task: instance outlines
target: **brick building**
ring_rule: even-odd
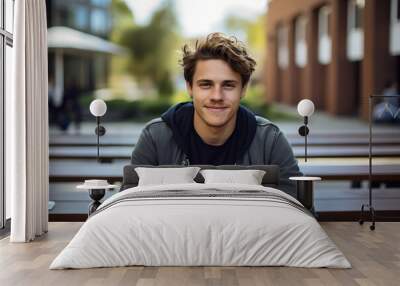
[[[267,96],[269,101],[276,101],[295,106],[300,99],[307,98],[313,100],[317,109],[326,111],[334,115],[355,115],[368,119],[368,95],[381,93],[388,80],[400,82],[400,0],[271,0],[268,5],[267,18],[267,38],[268,44],[266,81],[267,85]]]

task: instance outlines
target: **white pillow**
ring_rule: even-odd
[[[222,170],[207,169],[200,171],[205,180],[205,183],[231,183],[242,184],[257,185],[261,185],[264,176],[266,172],[262,170]]]
[[[192,167],[170,168],[154,168],[138,167],[134,169],[138,175],[139,179],[138,186],[154,185],[175,184],[191,183],[195,183],[194,179],[201,168],[197,167]]]

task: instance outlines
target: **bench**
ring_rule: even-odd
[[[359,138],[355,137],[338,137],[330,138],[315,136],[311,136],[307,138],[307,144],[310,146],[336,146],[340,145],[347,146],[369,146],[369,137],[363,137]],[[373,146],[382,145],[387,145],[389,146],[396,145],[400,146],[400,138],[382,137],[373,137],[372,140]],[[304,143],[304,138],[297,137],[289,138],[288,139],[289,143],[293,146],[304,146],[305,142]]]
[[[369,134],[358,134],[338,133],[336,134],[311,134],[307,140],[309,145],[344,145],[348,146],[353,145],[369,145]],[[93,134],[83,134],[81,135],[53,135],[49,137],[49,146],[96,146],[97,142],[97,137]],[[121,134],[110,135],[106,135],[100,138],[100,146],[129,146],[133,147],[136,143],[140,134],[120,135]],[[372,139],[374,145],[400,145],[400,133],[390,134],[383,133],[385,134],[374,134]],[[288,134],[287,139],[292,146],[300,146],[304,145],[304,138],[296,134]]]
[[[122,182],[123,167],[129,163],[129,161],[119,161],[109,164],[100,164],[95,161],[83,161],[51,160],[49,168],[49,178],[50,182],[80,182],[86,179],[106,179],[110,182]],[[344,165],[340,164],[336,165],[314,164],[300,163],[299,165],[302,172],[308,176],[315,176],[320,177],[324,180],[344,180],[349,181],[360,180],[367,180],[369,177],[369,168],[368,164],[362,164]],[[373,166],[373,181],[400,181],[400,164],[383,164]]]
[[[49,140],[49,145],[52,146],[97,146],[97,138],[95,134],[80,134],[78,135],[50,135]],[[107,132],[105,136],[100,137],[100,145],[105,146],[133,146],[135,145],[140,134],[128,134],[130,135],[122,134],[107,134]]]
[[[361,157],[369,157],[369,148],[367,145],[359,146],[352,146],[334,145],[332,146],[309,146],[307,151],[310,158]],[[50,159],[97,159],[97,150],[96,146],[51,146],[49,149],[49,155]],[[109,161],[119,159],[124,159],[129,160],[131,156],[134,147],[128,146],[101,146],[100,151],[100,157],[104,160]],[[376,146],[373,146],[372,153],[374,157],[396,157],[400,156],[400,146],[387,145],[380,145]],[[298,158],[304,158],[304,146],[293,146],[294,155]]]

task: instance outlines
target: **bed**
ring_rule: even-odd
[[[136,171],[138,166],[131,165],[124,167],[124,177],[121,191],[104,201],[94,214],[90,216],[72,240],[52,262],[49,269],[112,267],[136,265],[153,266],[277,266],[351,268],[350,263],[327,235],[313,216],[300,202],[279,190],[279,170],[277,166],[198,166],[202,171],[210,169],[239,170],[253,169],[266,171],[260,180],[261,185],[249,184],[205,182],[203,176],[199,172],[191,183],[171,183],[147,185],[138,185],[139,179]]]

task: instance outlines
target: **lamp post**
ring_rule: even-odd
[[[97,126],[95,130],[95,134],[97,135],[97,158],[98,162],[100,162],[99,149],[99,137],[104,135],[106,132],[106,130],[104,126],[100,125],[100,117],[101,117],[105,114],[107,110],[107,106],[105,102],[104,101],[100,99],[96,99],[91,102],[90,106],[90,110],[91,114],[95,116],[96,120]]]
[[[304,117],[304,125],[301,126],[298,130],[299,134],[304,137],[305,137],[305,162],[307,162],[307,135],[309,134],[309,130],[307,126],[308,124],[308,119],[314,112],[314,105],[312,101],[308,99],[302,99],[298,104],[297,109],[299,114]]]

